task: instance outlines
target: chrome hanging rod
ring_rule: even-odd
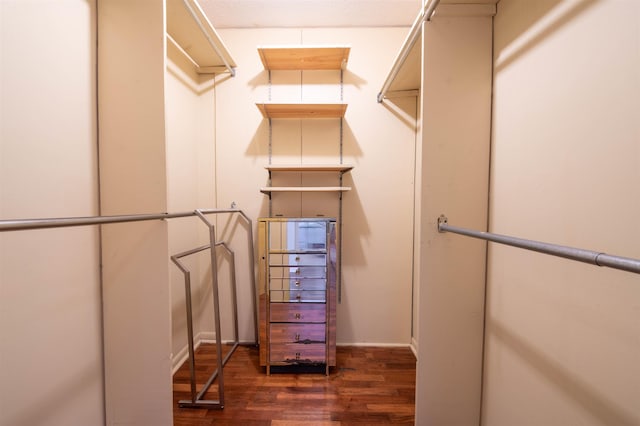
[[[430,20],[440,0],[428,0],[422,9],[418,14],[404,42],[400,51],[395,59],[391,69],[377,97],[377,101],[381,103],[385,97],[386,94],[412,49],[422,28],[422,23]]]
[[[486,232],[467,229],[449,225],[445,216],[441,215],[438,219],[438,232],[450,232],[471,237],[490,241],[511,246],[573,260],[599,266],[603,266],[640,274],[640,259],[630,258],[612,255],[600,252],[542,242],[497,234]]]
[[[144,214],[128,215],[100,216],[34,219],[0,220],[0,232],[65,227],[96,225],[153,220],[162,220],[166,219],[193,216],[198,214],[194,211],[188,211],[188,212],[172,213]],[[241,209],[203,209],[199,212],[206,214],[231,213],[237,213],[241,215],[249,222],[252,222]]]
[[[195,216],[202,218],[202,215],[230,213],[236,213],[243,217],[248,224],[252,223],[251,219],[241,210],[236,208],[228,209],[198,209],[193,211],[174,213],[142,214],[130,215],[99,216],[34,219],[0,220],[0,232],[54,228],[110,224],[118,223],[168,219]],[[254,266],[253,234],[252,225],[247,228],[249,264]],[[255,275],[250,272],[250,279],[255,293]],[[258,341],[258,337],[257,333],[258,327],[256,313],[255,336],[256,343]],[[254,311],[257,311],[256,293],[253,297]]]

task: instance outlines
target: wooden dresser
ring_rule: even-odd
[[[336,284],[337,272],[336,219],[314,218],[260,218],[258,223],[259,296],[260,324],[260,363],[270,375],[272,366],[325,366],[325,373],[329,374],[329,367],[336,365]]]

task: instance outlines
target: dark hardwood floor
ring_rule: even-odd
[[[259,354],[256,346],[239,346],[224,368],[225,398],[225,409],[210,410],[205,408],[178,408],[177,401],[190,398],[189,371],[187,362],[175,373],[173,381],[174,409],[174,425],[349,425],[414,424],[415,384],[415,357],[409,348],[337,347],[337,367],[332,369],[328,377],[321,373],[298,374],[292,373],[274,373],[270,376],[264,375],[264,368],[259,366]],[[196,353],[196,363],[198,391],[215,369],[215,345],[202,344]],[[204,399],[217,399],[217,380],[206,395]]]

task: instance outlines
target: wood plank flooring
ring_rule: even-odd
[[[177,400],[190,399],[189,369],[186,362],[173,377],[174,413],[174,426],[196,425],[269,425],[278,426],[301,425],[351,425],[414,424],[415,384],[415,357],[409,348],[337,347],[337,368],[332,368],[329,377],[319,373],[298,374],[292,373],[274,373],[270,376],[264,375],[264,368],[259,366],[258,348],[253,346],[239,346],[224,368],[225,398],[225,409],[187,408],[178,408]],[[196,374],[199,391],[216,366],[215,345],[202,344],[196,352]],[[204,399],[218,399],[216,380]]]

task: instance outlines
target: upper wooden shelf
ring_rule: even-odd
[[[350,50],[349,46],[301,46],[259,46],[258,51],[263,64],[266,70],[338,70],[346,68],[347,63]]]
[[[291,172],[340,172],[344,173],[352,170],[354,166],[350,164],[303,164],[289,165],[281,164],[275,165],[273,164],[265,166],[265,170],[266,169],[270,171]]]
[[[347,104],[343,103],[315,103],[311,104],[303,103],[256,103],[264,118],[343,118],[347,108]]]

